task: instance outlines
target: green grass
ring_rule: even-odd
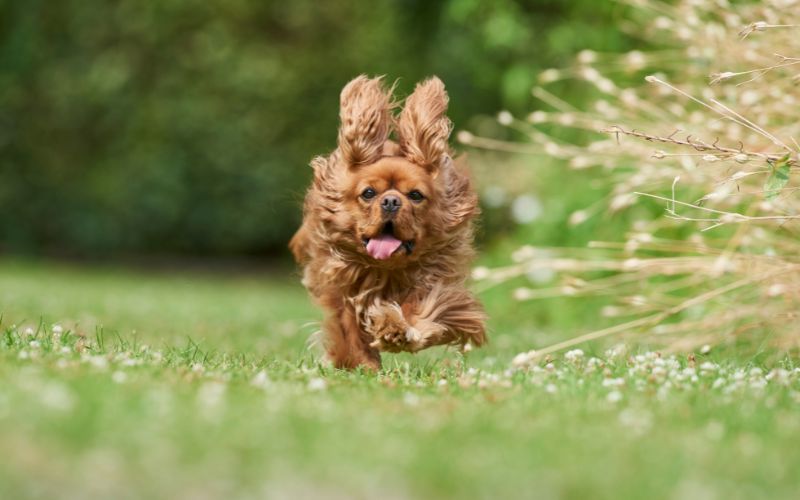
[[[225,276],[93,269],[33,262],[0,260],[0,498],[647,498],[795,498],[800,484],[800,371],[787,359],[768,367],[749,359],[663,358],[643,353],[589,360],[590,354],[554,359],[552,365],[512,368],[513,354],[534,347],[543,337],[565,335],[566,320],[537,326],[526,317],[540,309],[513,310],[503,289],[486,295],[495,343],[464,358],[452,351],[434,350],[423,355],[387,357],[383,374],[340,373],[319,362],[318,351],[305,347],[319,317],[294,278],[285,273]],[[56,342],[51,325],[64,329]]]

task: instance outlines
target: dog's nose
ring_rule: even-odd
[[[384,212],[389,213],[393,213],[397,211],[401,206],[402,202],[399,196],[391,195],[387,195],[382,198],[381,203],[381,207]]]

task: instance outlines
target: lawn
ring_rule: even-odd
[[[543,340],[580,332],[567,330],[592,327],[591,319],[576,320],[568,311],[543,312],[546,308],[514,309],[506,289],[485,293],[494,343],[465,357],[454,351],[436,350],[417,356],[387,357],[381,374],[336,372],[321,362],[319,350],[308,343],[320,317],[289,270],[221,273],[162,272],[5,260],[0,263],[0,498],[447,498],[796,498],[800,487],[800,370],[788,358],[765,365],[759,359],[706,356],[669,356],[643,351],[573,351],[534,366],[514,354],[539,345]]]

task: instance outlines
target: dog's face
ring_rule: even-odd
[[[380,78],[371,79],[361,76],[350,82],[342,91],[338,148],[330,157],[317,159],[314,163],[315,175],[310,206],[323,223],[326,240],[341,250],[359,253],[375,265],[399,267],[420,258],[452,234],[454,229],[475,214],[477,201],[467,177],[455,168],[449,154],[448,143],[451,125],[445,114],[448,99],[442,82],[435,77],[419,84],[396,120],[392,114],[393,105],[390,93],[382,87]],[[396,129],[397,143],[388,140],[392,130]]]
[[[375,260],[399,259],[413,255],[415,248],[418,252],[426,243],[426,237],[431,231],[431,219],[437,208],[437,192],[434,180],[426,169],[401,157],[385,157],[372,164],[365,166],[349,176],[349,184],[346,189],[347,209],[355,231],[354,236],[364,244],[364,251]]]

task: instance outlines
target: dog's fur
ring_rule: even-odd
[[[443,84],[436,76],[418,84],[396,119],[391,89],[385,88],[380,77],[371,79],[362,75],[349,82],[341,92],[340,125],[337,149],[328,156],[313,159],[314,179],[305,199],[303,224],[290,242],[290,248],[304,269],[303,283],[327,314],[323,325],[329,357],[337,368],[361,367],[380,368],[380,351],[417,351],[437,344],[480,345],[485,342],[485,315],[479,302],[464,286],[472,256],[473,218],[478,214],[477,197],[462,162],[453,162],[448,144],[452,124],[446,116],[448,97]],[[375,250],[365,244],[373,238],[380,242],[382,234],[392,242],[384,252],[403,242],[388,256],[374,257]],[[400,203],[393,213],[386,204]],[[394,129],[397,143],[388,139]]]

